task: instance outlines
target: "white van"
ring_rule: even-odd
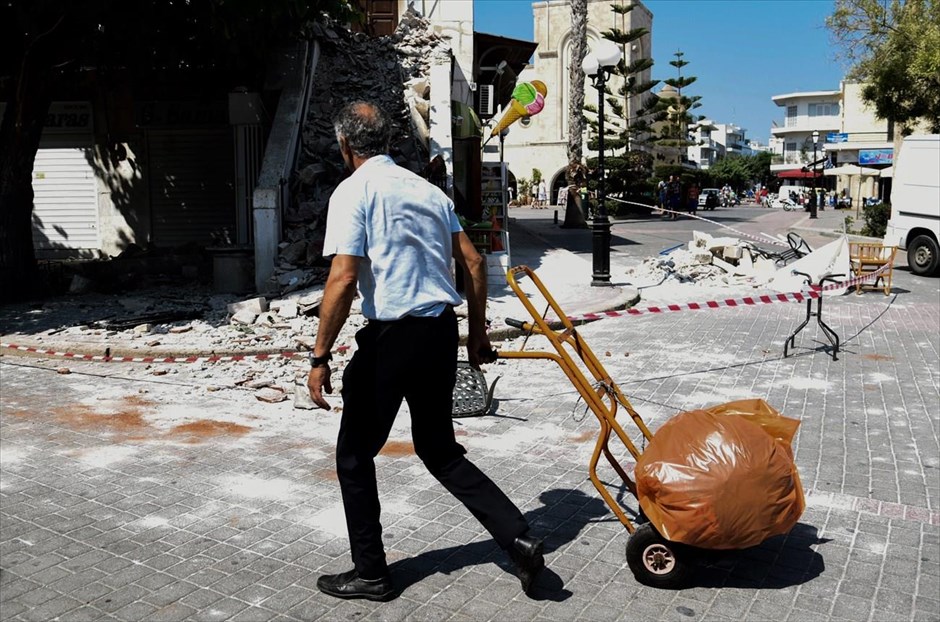
[[[927,135],[913,135],[905,138],[894,161],[893,181],[891,193],[891,213],[884,240],[886,245],[898,246],[907,250],[908,263],[913,273],[920,275],[940,274],[940,134]]]

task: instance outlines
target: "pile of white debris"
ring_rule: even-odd
[[[663,255],[646,259],[639,266],[626,270],[634,285],[646,287],[668,284],[694,285],[714,287],[738,286],[759,287],[765,286],[774,276],[779,267],[766,253],[758,250],[750,243],[731,237],[714,237],[698,231],[693,231],[693,240],[685,247],[678,247]]]

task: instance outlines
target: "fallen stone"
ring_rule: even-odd
[[[248,380],[243,383],[247,388],[255,389],[259,389],[272,386],[274,385],[274,380],[270,378],[261,378],[259,379],[252,379]]]
[[[185,326],[175,326],[169,328],[169,332],[175,334],[180,334],[185,333],[191,331],[193,327],[190,324]]]
[[[277,322],[276,316],[270,312],[266,312],[261,314],[255,319],[254,324],[257,326],[274,326]]]
[[[299,313],[298,305],[293,302],[288,302],[286,301],[280,305],[276,311],[279,317],[288,319],[297,317]]]
[[[314,337],[303,335],[296,335],[294,338],[295,343],[306,350],[313,351],[314,349],[316,339]]]
[[[68,368],[62,367],[55,369],[58,374],[66,375],[71,373],[71,370]]]
[[[144,344],[148,347],[155,347],[160,345],[162,343],[158,340],[155,340],[147,342]]]
[[[151,324],[147,323],[138,325],[133,328],[133,332],[138,335],[142,335],[150,333],[153,328]]]
[[[310,395],[306,382],[307,374],[303,372],[297,372],[294,381],[294,408],[307,410],[311,410],[317,407]]]
[[[242,311],[249,311],[256,315],[264,312],[268,310],[268,302],[266,298],[262,297],[259,297],[233,303],[227,305],[228,314],[234,315]]]
[[[258,316],[255,312],[245,309],[247,310],[238,311],[232,316],[231,321],[233,324],[248,325],[254,324]]]
[[[255,393],[255,398],[260,401],[268,403],[276,403],[284,401],[288,398],[287,394],[280,389],[267,387]]]

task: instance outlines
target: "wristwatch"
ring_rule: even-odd
[[[324,366],[328,366],[328,364],[333,358],[330,352],[322,356],[315,356],[312,351],[308,356],[308,360],[312,369],[313,368]]]

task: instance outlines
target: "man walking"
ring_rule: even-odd
[[[486,266],[458,222],[452,202],[441,190],[394,163],[387,153],[391,132],[390,121],[377,105],[355,101],[342,109],[334,123],[343,160],[353,174],[339,185],[331,196],[323,255],[334,255],[320,310],[320,323],[308,378],[309,393],[319,408],[330,409],[322,394],[331,392],[329,355],[358,288],[362,298],[362,311],[369,323],[356,334],[358,349],[343,374],[343,411],[337,443],[336,461],[354,568],[346,573],[320,576],[317,587],[329,596],[386,601],[397,596],[386,564],[374,459],[385,443],[403,399],[410,406],[414,449],[432,475],[468,508],[509,555],[526,592],[544,566],[542,541],[528,535],[528,522],[503,492],[464,456],[466,450],[456,442],[451,415],[456,372],[458,331],[453,307],[461,302],[450,269],[451,257],[464,269],[469,317],[468,357],[473,367],[496,359],[485,330]]]

